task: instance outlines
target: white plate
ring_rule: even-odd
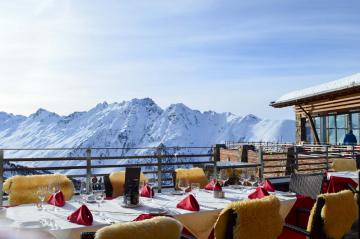
[[[16,223],[16,227],[28,229],[45,228],[44,227],[39,221],[28,221],[26,222],[18,222]]]

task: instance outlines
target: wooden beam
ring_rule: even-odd
[[[313,119],[309,112],[308,112],[305,110],[304,109],[301,105],[297,105],[305,114],[309,120],[312,132],[314,136],[315,140],[314,144],[319,144],[320,142],[319,137],[317,133]]]

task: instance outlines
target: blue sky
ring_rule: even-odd
[[[360,71],[360,1],[318,1],[228,0],[224,1],[206,0],[174,0],[130,1],[110,0],[106,1],[64,0],[6,0],[0,2],[0,111],[27,115],[41,107],[62,114],[88,109],[103,101],[118,102],[135,98],[151,97],[162,107],[181,102],[192,108],[202,110],[229,111],[239,115],[251,113],[264,118],[278,119],[295,118],[291,108],[281,110],[269,108],[269,102],[290,91],[337,79]]]

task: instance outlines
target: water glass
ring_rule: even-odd
[[[47,192],[45,188],[43,187],[39,187],[36,193],[39,200],[40,200],[40,204],[39,209],[43,209],[43,206],[44,202]]]
[[[181,189],[185,194],[186,192],[186,191],[189,187],[189,183],[187,179],[185,178],[179,178],[177,181],[177,187]]]
[[[198,193],[200,189],[200,183],[191,183],[191,189],[194,196],[195,196],[195,198]]]

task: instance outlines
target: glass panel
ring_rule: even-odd
[[[359,113],[352,113],[351,115],[352,123],[352,127],[353,129],[358,128],[359,128]]]
[[[359,141],[360,131],[358,128],[357,130],[353,130],[353,134],[354,134],[357,140],[358,143]]]
[[[343,144],[344,139],[346,134],[347,133],[345,129],[337,129],[337,144]]]
[[[318,128],[316,130],[319,138],[321,141],[321,132],[320,128]],[[315,140],[314,139],[314,141],[315,141]]]
[[[311,135],[312,135],[311,132],[311,128],[310,127],[306,127],[306,132],[307,142],[312,143],[313,143],[313,141]]]
[[[330,128],[335,128],[335,116],[329,116],[327,117],[328,119],[328,123],[327,127]]]
[[[320,129],[320,117],[315,117],[314,120],[315,128]]]
[[[335,134],[335,130],[333,129],[329,129],[328,132],[328,143],[330,144],[334,144],[336,143]]]
[[[347,126],[347,115],[337,115],[336,118],[336,127],[339,128],[346,128]]]

